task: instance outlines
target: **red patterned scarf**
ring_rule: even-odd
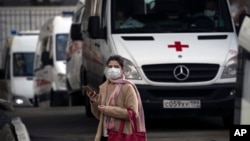
[[[139,116],[138,116],[140,124],[139,131],[145,132],[146,130],[145,125],[144,112],[142,104],[140,95],[138,90],[134,83],[124,78],[126,77],[123,75],[122,78],[114,80],[109,80],[112,82],[116,84],[118,84],[115,89],[112,93],[110,97],[106,102],[106,105],[109,105],[114,106],[116,101],[116,97],[117,97],[121,89],[122,85],[123,84],[127,83],[131,84],[134,88],[137,95],[138,101],[138,106]],[[107,117],[106,126],[107,129],[112,129],[114,126],[114,118],[110,117]]]

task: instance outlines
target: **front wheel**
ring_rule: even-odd
[[[66,92],[68,91],[57,91],[51,90],[50,97],[50,106],[52,107],[65,106],[69,106],[69,99],[70,101],[69,94]]]
[[[34,107],[39,107],[39,99],[37,95],[35,95],[34,98],[34,104],[33,102]]]
[[[226,128],[230,128],[234,123],[234,116],[232,115],[228,116],[223,116],[223,123]]]
[[[86,116],[89,117],[93,117],[92,110],[91,112],[91,107],[89,99],[85,92],[86,91],[82,88],[81,88],[83,99],[84,97],[85,112]],[[81,85],[84,86],[82,85],[87,85],[88,83],[86,79],[86,73],[82,67],[81,70]]]
[[[90,102],[88,97],[86,97],[85,100],[85,110],[86,114],[85,112],[86,116],[91,117],[93,117],[93,114],[92,114]]]
[[[80,106],[84,105],[85,101],[84,102],[84,98],[81,92],[77,92],[70,94],[70,99],[71,97],[70,101],[72,106]]]

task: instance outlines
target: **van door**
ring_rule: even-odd
[[[49,70],[52,69],[52,65],[51,67],[52,61],[51,56],[49,50],[50,49],[49,46],[51,45],[52,39],[52,38],[47,36],[42,39],[38,45],[37,53],[36,57],[35,70],[35,76],[36,76],[35,80],[35,84],[36,94],[40,97],[45,97],[42,95],[48,95],[51,89],[51,83],[52,75],[48,73],[52,71]],[[39,98],[42,99],[44,98]]]
[[[21,96],[19,97],[24,97],[28,99],[33,99],[34,97],[33,83],[33,72],[34,58],[34,54],[36,53],[29,51],[25,52],[21,52],[17,51],[18,52],[13,52],[12,57],[13,55],[13,72],[11,80],[11,86],[13,87],[12,91],[14,95],[15,98]]]
[[[90,85],[91,85],[96,88],[98,88],[98,87],[103,80],[103,75],[99,75],[101,70],[101,74],[103,74],[103,69],[104,63],[102,60],[102,56],[100,51],[101,47],[100,41],[93,39],[89,38],[88,33],[87,35],[88,29],[88,22],[89,16],[94,15],[98,15],[102,12],[98,12],[100,11],[102,7],[101,6],[102,2],[105,3],[106,0],[103,1],[98,0],[87,1],[89,0],[86,1],[86,6],[85,11],[83,17],[83,24],[82,22],[83,28],[83,40],[84,38],[83,45],[83,51],[84,61],[83,59],[84,68],[86,71],[86,75],[85,75],[87,83]]]
[[[95,60],[93,64],[92,72],[96,73],[95,74],[95,78],[91,78],[90,80],[92,79],[96,81],[90,84],[97,88],[98,88],[98,86],[105,80],[104,69],[106,65],[107,55],[111,53],[111,51],[107,52],[108,47],[107,46],[107,38],[103,39],[93,39],[92,50],[93,48],[93,59]],[[106,30],[102,32],[105,33],[107,33],[107,18],[106,12],[107,0],[97,0],[96,5],[97,9],[96,7],[95,15],[97,15],[100,17],[100,21],[101,29]]]
[[[80,26],[81,21],[83,16],[84,10],[85,7],[83,6],[77,10],[73,17],[72,24],[71,24],[71,29],[70,33],[71,37],[69,35],[66,51],[66,68],[67,82],[68,90],[80,90],[81,88],[81,75],[82,59],[82,35],[77,33],[81,33],[81,31],[77,30],[79,32],[74,32],[75,30],[73,27],[77,25],[77,27]],[[71,36],[74,34],[75,36],[75,34],[79,35],[79,38],[77,39],[72,39],[75,38]]]

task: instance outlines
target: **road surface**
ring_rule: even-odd
[[[97,120],[93,118],[86,117],[84,113],[84,107],[78,106],[80,107],[55,107],[51,108],[47,107],[43,108],[15,108],[14,112],[8,114],[13,117],[20,117],[27,128],[31,139],[31,141],[93,141],[97,126]],[[224,127],[223,123],[221,118],[184,118],[170,118],[158,120],[146,120],[146,125],[148,137],[148,141],[229,141],[229,130]]]

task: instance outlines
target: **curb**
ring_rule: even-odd
[[[12,119],[12,124],[14,125],[18,141],[30,141],[30,138],[26,127],[22,122],[20,117],[16,117]]]

